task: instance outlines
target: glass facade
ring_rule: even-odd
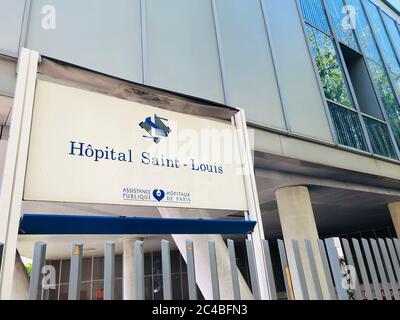
[[[399,101],[400,91],[400,34],[398,24],[370,1],[350,0],[300,0],[300,6],[304,17],[306,34],[315,65],[320,77],[320,82],[326,97],[333,125],[337,135],[337,139],[339,144],[389,158],[399,159],[398,148],[400,144],[400,105]],[[373,93],[377,97],[376,110],[371,109],[371,105],[359,105],[368,100],[366,91],[359,90],[360,86],[370,81]],[[366,64],[368,73],[360,73],[360,66]],[[353,87],[357,88],[357,94],[365,94],[357,99],[356,93],[352,91]],[[386,116],[382,119],[376,118],[383,110]],[[353,9],[355,16],[351,17]]]

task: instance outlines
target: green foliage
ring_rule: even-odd
[[[30,277],[31,277],[32,271],[32,263],[25,263],[24,265],[27,272],[29,276]]]

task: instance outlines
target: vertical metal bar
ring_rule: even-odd
[[[69,281],[69,285],[68,300],[79,300],[80,298],[81,272],[82,274],[82,259],[83,245],[80,243],[72,243],[71,257],[70,270]]]
[[[172,300],[172,288],[171,269],[170,250],[170,246],[169,241],[165,240],[161,241],[162,264],[163,288],[163,296],[164,300]]]
[[[361,239],[362,244],[367,261],[368,266],[372,280],[376,299],[381,300],[383,300],[382,296],[381,291],[380,285],[378,280],[376,271],[369,245],[367,240],[365,239]]]
[[[393,241],[396,249],[397,255],[400,261],[400,240],[396,238],[394,238]],[[400,279],[398,279],[399,280],[400,282]]]
[[[1,274],[1,270],[2,264],[3,254],[4,244],[0,242],[0,272]]]
[[[309,239],[305,239],[305,245],[307,253],[310,269],[312,276],[312,278],[317,300],[323,300],[323,295],[319,279],[318,274],[317,268],[312,248],[312,244],[310,240]]]
[[[115,276],[115,243],[110,241],[106,241],[104,247],[104,300],[114,300]]]
[[[29,294],[29,300],[40,300],[42,292],[42,270],[45,264],[46,250],[46,244],[40,241],[36,241],[34,245],[34,251],[32,265],[32,271],[30,279]]]
[[[400,269],[399,260],[395,251],[395,248],[392,240],[388,238],[386,240],[387,246],[388,246],[391,259],[397,279],[399,286],[400,284]]]
[[[197,293],[196,278],[195,271],[194,252],[193,241],[188,239],[186,241],[187,267],[188,277],[188,283],[189,299],[192,300],[197,300]]]
[[[284,242],[280,239],[277,240],[281,264],[282,271],[284,279],[285,287],[288,300],[295,300],[293,290],[291,283],[290,272],[287,260]]]
[[[383,265],[380,253],[375,239],[370,239],[371,244],[373,252],[378,269],[379,277],[380,275],[381,284],[383,288],[385,295],[388,300],[391,300],[391,296],[388,283],[387,277]]]
[[[389,256],[385,243],[383,239],[378,239],[379,244],[381,251],[383,259],[385,263],[386,270],[388,274],[389,278],[389,282],[392,289],[395,300],[399,300],[400,298],[398,290],[399,289],[397,284],[396,281],[393,270],[390,260]]]
[[[269,283],[270,292],[271,296],[271,300],[276,300],[278,299],[276,289],[275,280],[273,270],[271,257],[269,245],[268,240],[263,240],[264,256],[265,256],[266,270],[268,275],[267,279]]]
[[[215,245],[215,241],[211,240],[208,241],[209,253],[210,266],[211,278],[213,297],[213,300],[220,300],[219,282],[218,273],[217,262]]]
[[[328,260],[326,253],[325,245],[323,241],[324,240],[319,239],[317,240],[318,244],[318,247],[320,254],[324,271],[325,277],[327,283],[329,295],[329,299],[332,300],[336,300],[337,298],[335,291],[334,286],[331,275],[331,273]]]
[[[373,295],[371,289],[369,280],[363,258],[359,243],[357,239],[352,239],[352,241],[355,253],[356,253],[356,257],[360,271],[362,279],[366,297],[369,300],[374,300]]]
[[[350,265],[354,267],[354,270],[356,270],[356,268],[352,254],[349,243],[347,239],[342,239],[342,243],[344,251],[347,264],[348,265]],[[354,275],[355,279],[355,298],[358,300],[363,300],[361,292],[360,284],[358,278],[357,273],[356,271]]]
[[[299,243],[297,240],[292,240],[291,242],[293,250],[295,261],[296,266],[299,277],[300,287],[301,285],[302,295],[304,300],[308,300],[310,299],[308,290],[305,277],[304,270],[303,266],[300,252]]]
[[[229,257],[230,263],[231,275],[232,279],[233,291],[234,300],[240,300],[241,298],[240,293],[240,289],[238,277],[236,261],[236,257],[234,245],[234,241],[229,239],[227,242],[228,244]]]
[[[252,289],[254,298],[256,300],[260,300],[260,293],[257,274],[255,261],[253,244],[251,240],[246,239],[245,241],[247,256],[249,267],[251,282]]]
[[[135,251],[136,273],[136,299],[139,300],[144,300],[145,298],[145,294],[144,273],[144,258],[143,245],[143,241],[139,240],[135,240]]]
[[[342,285],[342,281],[343,275],[341,269],[339,257],[333,238],[330,238],[325,240],[329,261],[331,268],[335,285],[336,290],[338,297],[339,300],[349,300],[349,296],[347,292],[343,287]]]

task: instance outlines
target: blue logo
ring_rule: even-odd
[[[171,130],[168,126],[168,119],[163,118],[159,117],[155,114],[154,117],[147,117],[144,121],[139,124],[139,126],[147,132],[147,135],[143,135],[144,138],[148,138],[153,140],[156,144],[160,142],[162,138],[167,138]]]
[[[159,189],[157,189],[153,190],[153,194],[152,192],[154,198],[159,202],[160,202],[164,199],[165,195],[165,192],[163,190]]]

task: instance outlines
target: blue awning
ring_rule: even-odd
[[[105,235],[152,234],[248,234],[255,228],[256,221],[234,220],[184,219],[151,218],[131,217],[85,216],[73,215],[33,214],[24,214],[21,219],[20,226],[20,234],[33,235]]]

